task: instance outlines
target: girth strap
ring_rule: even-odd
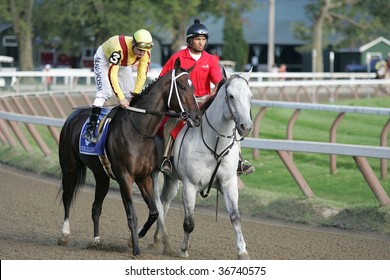
[[[222,160],[218,160],[216,168],[214,170],[209,183],[206,193],[202,190],[200,193],[201,197],[203,198],[207,198],[209,195],[211,188],[212,185],[216,174],[219,168],[221,161]]]

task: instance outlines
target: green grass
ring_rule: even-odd
[[[348,229],[390,233],[390,212],[389,207],[381,207],[367,183],[358,169],[352,157],[344,156],[337,156],[337,174],[330,174],[329,155],[315,154],[294,153],[294,162],[311,188],[315,196],[312,200],[305,197],[275,151],[260,151],[260,156],[258,160],[252,160],[252,149],[242,149],[244,157],[252,162],[256,168],[256,172],[248,176],[240,176],[245,186],[240,193],[240,210],[243,215],[265,217],[303,223],[343,228]],[[33,153],[27,154],[20,145],[16,148],[12,148],[7,145],[0,144],[0,162],[35,172],[60,177],[60,171],[57,154],[58,148],[47,128],[42,126],[36,127],[53,153],[50,157],[44,157],[32,138],[28,136],[28,141],[34,149]],[[381,132],[390,116],[363,115],[347,113],[339,126],[337,133],[337,142],[340,143],[378,146]],[[302,110],[294,128],[294,140],[300,140],[328,142],[330,128],[338,113]],[[294,111],[287,109],[269,108],[266,113],[260,125],[260,137],[270,139],[286,139],[286,130],[288,121]],[[380,98],[353,100],[336,103],[342,105],[377,107],[390,107],[390,98]],[[204,200],[198,197],[198,204],[207,207],[215,207],[215,191],[209,198]],[[379,159],[369,159],[369,163],[379,178],[380,163]],[[390,178],[380,181],[386,192],[390,195]],[[86,182],[93,183],[90,171]],[[259,108],[254,107],[252,112],[254,117]],[[222,198],[219,207],[224,210]],[[22,126],[26,136],[30,133]],[[114,181],[111,186],[118,187]]]

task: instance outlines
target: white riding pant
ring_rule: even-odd
[[[94,100],[93,105],[99,107],[103,107],[104,103],[113,95],[113,91],[110,83],[108,74],[109,66],[109,62],[106,58],[102,49],[100,46],[94,56],[94,68],[96,87],[96,95]],[[118,77],[119,84],[126,98],[126,99],[130,99],[132,96],[131,92],[134,90],[135,84],[131,66],[119,66]]]

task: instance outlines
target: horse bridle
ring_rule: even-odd
[[[230,103],[229,104],[229,99],[227,95],[227,88],[229,85],[230,81],[228,81],[225,87],[225,101],[228,107],[230,113],[235,124],[231,135],[224,135],[217,131],[214,127],[210,122],[207,116],[207,112],[206,110],[204,114],[207,122],[211,129],[217,134],[218,138],[214,150],[209,147],[206,142],[203,135],[204,135],[203,130],[203,122],[201,125],[201,133],[203,142],[208,149],[212,152],[217,161],[220,161],[222,157],[228,154],[231,148],[234,144],[234,142],[238,142],[243,140],[244,138],[243,136],[241,139],[237,139],[237,120],[234,114]],[[231,144],[229,144],[227,148],[226,148],[218,155],[216,152],[218,144],[220,138],[229,138],[233,139]],[[244,78],[238,75],[236,75],[231,78],[241,78],[245,80],[246,81]]]
[[[187,72],[183,72],[175,76],[175,69],[173,69],[172,72],[171,84],[170,89],[167,105],[169,109],[172,109],[170,105],[173,93],[173,89],[175,89],[176,96],[178,101],[181,112],[180,113],[174,112],[169,112],[169,111],[162,114],[169,116],[184,119],[182,120],[187,120],[189,116],[188,112],[184,110],[179,93],[176,80],[181,76],[186,74],[189,75],[189,73]],[[127,107],[126,110],[127,110],[140,113],[149,114],[161,114],[158,112],[154,112],[143,109],[131,107]],[[135,129],[138,133],[146,138],[153,138],[154,136],[155,135],[149,136],[144,134],[136,127],[131,118],[130,117],[130,121]]]
[[[204,144],[213,154],[217,162],[217,164],[213,172],[210,180],[206,192],[202,191],[200,193],[201,197],[204,198],[208,197],[211,187],[222,160],[226,155],[228,155],[236,141],[237,142],[241,141],[245,138],[237,139],[237,120],[233,113],[229,99],[227,95],[227,89],[229,82],[225,85],[225,93],[226,91],[225,100],[228,107],[233,120],[235,124],[231,135],[224,135],[217,131],[210,122],[207,116],[207,112],[204,113],[206,120],[208,124],[217,135],[217,139],[214,150],[207,144],[204,138],[203,127],[203,121],[201,124],[201,130],[202,140]],[[232,139],[231,143],[218,155],[216,152],[220,138]],[[232,77],[243,78],[240,76],[236,75]]]
[[[180,107],[181,112],[180,113],[172,112],[166,112],[162,114],[164,114],[168,116],[180,118],[186,120],[189,116],[188,112],[184,110],[180,97],[177,86],[176,79],[177,79],[181,76],[186,74],[189,75],[189,73],[187,72],[183,72],[176,76],[175,75],[175,69],[173,69],[172,72],[172,76],[170,89],[167,106],[170,110],[172,106],[170,106],[173,90],[174,87],[175,89],[176,96]],[[142,109],[128,106],[130,107],[125,108],[130,111],[147,114],[153,114],[160,115],[161,113],[157,112],[149,111],[145,109]]]
[[[178,90],[176,80],[181,76],[186,74],[189,75],[189,73],[187,72],[183,72],[175,76],[175,69],[172,70],[172,75],[170,91],[168,99],[168,108],[171,109],[171,105],[170,105],[173,92],[173,88],[175,88],[175,91],[176,95],[181,111],[181,113],[175,113],[174,117],[178,115],[181,118],[185,120],[187,119],[189,115],[187,111],[184,110]],[[170,113],[169,116],[172,116]]]

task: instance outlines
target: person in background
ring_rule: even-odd
[[[110,38],[98,48],[94,56],[94,69],[96,85],[96,96],[92,107],[90,116],[84,138],[91,142],[96,143],[98,140],[94,133],[97,123],[98,117],[105,102],[114,94],[118,98],[120,106],[124,108],[128,107],[134,94],[140,94],[145,83],[150,63],[151,51],[153,44],[152,36],[146,29],[140,29],[131,36],[117,35]],[[131,66],[138,63],[137,77],[135,82],[134,80]]]
[[[286,73],[287,71],[287,65],[285,64],[281,64],[278,71],[280,73]],[[285,80],[286,78],[285,76],[281,76],[280,79],[281,80]]]
[[[387,71],[387,62],[385,60],[381,59],[377,62],[376,61],[375,68],[377,77],[375,78],[380,79],[384,79]]]
[[[43,81],[44,85],[44,90],[50,90],[51,88],[51,86],[53,78],[50,76],[45,76]],[[50,64],[46,64],[44,69],[43,70],[43,71],[49,73],[51,69],[51,65]]]
[[[201,24],[199,19],[195,19],[193,24],[187,29],[186,38],[187,47],[176,52],[165,64],[160,74],[162,76],[174,68],[174,63],[178,57],[181,60],[181,68],[188,69],[195,65],[193,70],[190,73],[190,77],[195,89],[195,95],[199,102],[203,102],[207,97],[215,93],[211,91],[211,83],[216,86],[222,79],[222,73],[217,59],[211,54],[205,51],[209,35],[207,27],[205,25]],[[170,133],[177,121],[173,119],[167,121],[164,130],[165,148],[164,155],[164,159],[161,167],[162,171],[168,174],[172,172],[171,154],[174,141]],[[248,161],[240,160],[238,168],[238,174],[249,174],[254,171],[254,167]]]

